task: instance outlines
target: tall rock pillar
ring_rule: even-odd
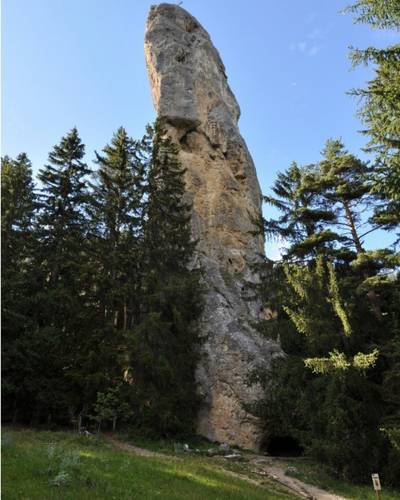
[[[259,395],[257,387],[248,387],[246,377],[254,367],[268,364],[273,356],[281,353],[278,345],[261,337],[249,324],[260,315],[260,304],[247,302],[243,297],[243,283],[256,279],[247,263],[257,260],[263,251],[263,237],[254,235],[254,218],[259,218],[261,211],[261,193],[252,159],[237,126],[240,110],[237,102],[228,84],[224,65],[208,34],[195,18],[176,4],[162,4],[151,7],[147,22],[145,41],[145,54],[155,108],[172,138],[180,147],[179,159],[187,171],[186,178],[187,192],[193,204],[192,226],[194,235],[198,240],[198,257],[203,269],[207,288],[205,309],[200,323],[205,340],[197,377],[203,400],[198,422],[198,432],[210,439],[255,449],[260,445],[261,431],[258,420],[243,409],[243,404],[251,402]]]

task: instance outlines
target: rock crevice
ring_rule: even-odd
[[[246,385],[247,376],[255,367],[268,365],[273,357],[281,353],[279,345],[263,338],[251,327],[251,322],[257,319],[260,311],[260,303],[243,300],[243,287],[246,281],[258,280],[248,263],[257,261],[263,253],[264,239],[255,233],[255,220],[259,220],[261,213],[261,194],[253,161],[237,126],[240,108],[228,84],[224,65],[207,32],[194,17],[176,4],[162,4],[151,7],[147,22],[145,41],[145,55],[155,109],[172,139],[180,145],[179,159],[187,170],[186,177],[187,194],[193,205],[192,226],[194,236],[198,241],[198,256],[203,270],[207,293],[201,328],[205,339],[201,362],[197,371],[199,389],[204,399],[198,422],[198,431],[210,439],[249,448],[257,448],[261,438],[260,422],[242,407],[259,396],[259,387]]]

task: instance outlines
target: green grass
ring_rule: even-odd
[[[370,485],[356,485],[335,479],[319,464],[308,460],[295,459],[285,462],[274,462],[280,465],[285,469],[288,467],[295,467],[298,472],[290,475],[305,482],[319,487],[323,489],[340,495],[350,500],[376,500],[376,495],[372,485],[372,480]],[[387,488],[382,483],[381,500],[400,500],[400,491]]]
[[[179,454],[179,449],[183,454],[183,445],[187,444],[192,451],[197,449],[204,452],[211,448],[216,448],[220,445],[218,443],[214,443],[200,436],[195,436],[179,439],[152,439],[141,436],[137,431],[131,431],[127,432],[118,432],[118,439],[136,446],[163,453],[170,454]]]
[[[182,459],[137,457],[127,452],[115,449],[112,445],[101,439],[80,437],[71,433],[5,429],[2,438],[3,449],[2,456],[2,500],[22,499],[27,500],[83,500],[104,499],[111,500],[136,499],[140,500],[153,499],[217,499],[221,500],[258,499],[268,500],[289,499],[294,497],[271,485],[265,489],[233,477],[220,470],[215,463],[204,458],[188,457]]]
[[[286,461],[274,459],[270,461],[271,465],[280,465],[283,470],[293,466],[297,469],[297,473],[290,475],[309,484],[320,487],[322,489],[342,496],[350,500],[376,500],[376,496],[371,483],[370,485],[357,485],[345,482],[334,478],[325,470],[323,466],[310,460],[301,458],[299,459],[294,458]],[[147,439],[133,433],[125,433],[118,436],[123,441],[129,442],[141,447],[174,455],[176,442],[171,440],[153,440]],[[215,456],[212,460],[215,464],[220,465],[233,472],[244,475],[255,480],[260,480],[259,476],[254,471],[255,467],[247,462],[229,462]],[[198,436],[179,442],[178,444],[187,443],[191,449],[198,449],[204,451],[208,449],[217,447],[218,445]],[[381,500],[400,500],[400,491],[384,487],[381,493]],[[263,484],[270,484],[273,488],[273,483],[265,479]],[[255,454],[246,452],[249,458]],[[178,452],[178,456],[183,452]]]

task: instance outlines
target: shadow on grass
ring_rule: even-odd
[[[199,499],[237,500],[245,498],[251,500],[268,500],[293,497],[271,490],[264,489],[232,477],[215,468],[211,463],[209,466],[191,459],[173,461],[169,457],[161,458],[148,458],[136,456],[115,448],[101,439],[93,438],[83,438],[70,433],[55,432],[19,431],[7,430],[6,434],[10,436],[10,445],[3,455],[3,498],[8,500],[29,499],[97,500],[149,499],[160,498],[167,500]],[[68,469],[63,461],[63,456],[73,453],[79,453],[79,461]],[[68,475],[65,484],[54,485],[54,477],[64,472]],[[53,458],[48,449],[57,446],[57,464],[52,463]]]

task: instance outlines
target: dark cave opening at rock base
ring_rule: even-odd
[[[275,457],[297,457],[302,456],[304,452],[303,448],[297,440],[291,436],[271,436],[263,443],[262,449],[269,455]]]

